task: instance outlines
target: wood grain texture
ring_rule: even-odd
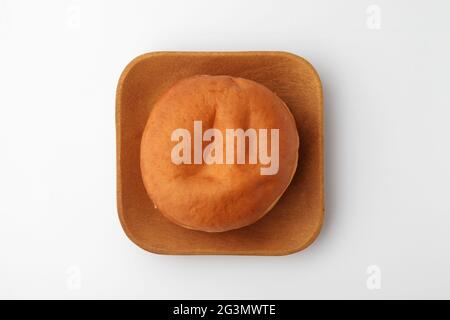
[[[165,254],[223,254],[246,255],[284,255],[300,251],[312,243],[319,233],[323,222],[324,210],[323,135],[323,100],[320,79],[311,65],[304,59],[286,52],[155,52],[142,55],[133,60],[124,70],[118,84],[116,99],[117,179],[117,202],[120,221],[127,236],[140,247],[151,252]],[[185,229],[170,222],[159,213],[147,195],[142,181],[139,162],[140,141],[151,108],[160,95],[178,80],[198,74],[227,75],[250,79],[265,85],[285,101],[295,118],[300,134],[301,144],[298,169],[289,187],[275,207],[263,218],[256,223],[247,227],[221,233],[209,233]]]

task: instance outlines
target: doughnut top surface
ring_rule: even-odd
[[[211,232],[220,232],[239,228],[252,224],[264,216],[275,204],[287,188],[296,170],[299,150],[299,138],[294,118],[285,103],[275,94],[264,86],[254,81],[226,76],[216,76],[200,75],[178,81],[156,101],[148,118],[142,138],[140,158],[141,173],[146,191],[154,204],[163,215],[173,222],[186,228]],[[250,137],[245,139],[245,156],[244,163],[238,163],[237,155],[244,149],[238,150],[237,140],[233,140],[233,152],[229,152],[227,130],[241,129],[245,132],[250,129],[256,133],[257,151],[249,146]],[[269,174],[261,173],[271,165],[262,162],[259,156],[263,145],[267,145],[267,154],[275,161],[274,151],[278,151],[278,168]],[[215,151],[208,154],[214,156],[215,162],[205,156],[205,150],[215,142]],[[278,130],[278,149],[275,148],[275,136],[270,135]],[[200,147],[201,155],[195,153],[195,143]],[[187,136],[173,135],[181,129]],[[214,133],[214,137],[205,138],[205,132]],[[180,145],[190,147],[176,153]],[[250,161],[251,155],[258,159],[255,164]],[[267,141],[261,140],[265,129]],[[180,156],[174,163],[173,154]],[[180,157],[186,161],[180,164]],[[233,153],[233,157],[226,157]]]

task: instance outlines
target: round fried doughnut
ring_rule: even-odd
[[[184,79],[176,83],[156,101],[151,111],[142,137],[140,158],[143,183],[150,198],[161,213],[171,221],[186,228],[210,232],[221,232],[239,228],[252,224],[264,216],[278,201],[288,186],[297,168],[299,145],[299,137],[294,118],[286,104],[274,93],[264,86],[254,81],[228,76],[199,75]],[[237,157],[239,153],[237,139],[228,139],[227,133],[229,129],[242,129],[245,133],[249,129],[256,131],[257,153],[250,146],[250,137],[244,137],[245,158],[243,163],[238,161]],[[213,162],[205,156],[207,147],[210,143],[216,143],[216,150],[209,155],[217,156]],[[259,156],[263,145],[267,146],[267,155],[272,157],[270,165]],[[209,140],[202,136],[210,128],[217,129],[213,137],[209,136]],[[278,167],[267,174],[268,168],[276,162],[275,151],[278,151]],[[199,144],[202,157],[195,157],[195,140]],[[190,141],[191,149],[173,149],[180,146],[182,139],[186,147]],[[175,133],[181,130],[191,136],[182,138]],[[201,124],[200,136],[194,129],[195,124]],[[278,130],[278,150],[276,146],[276,136],[270,135]],[[174,153],[186,161],[180,163],[179,159],[174,161]],[[252,152],[257,158],[256,163],[250,161]],[[267,140],[260,139],[266,131]],[[227,152],[228,141],[232,148]],[[219,146],[223,146],[221,156]]]

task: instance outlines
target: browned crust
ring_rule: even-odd
[[[216,76],[200,75],[181,80],[169,89],[154,105],[143,134],[141,146],[141,168],[144,184],[149,195],[160,211],[173,222],[190,229],[212,232],[222,232],[247,226],[262,218],[279,199],[289,184],[297,167],[299,140],[294,118],[284,102],[266,87],[251,80],[226,76]],[[225,135],[225,129],[280,129],[280,142],[279,172],[275,175],[265,176],[260,174],[260,164],[230,165],[208,165],[204,164],[190,165],[174,165],[170,158],[171,150],[176,143],[169,140],[171,132],[178,128],[186,128],[193,134],[192,128],[194,120],[203,120],[203,130],[210,128],[218,128]]]

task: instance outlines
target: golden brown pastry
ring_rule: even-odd
[[[210,232],[220,232],[247,226],[262,218],[277,202],[288,186],[295,172],[298,160],[299,138],[294,118],[285,103],[274,93],[259,83],[241,78],[201,75],[181,80],[171,87],[155,104],[150,114],[142,137],[141,148],[141,171],[144,184],[148,194],[161,213],[176,224],[192,229]]]

